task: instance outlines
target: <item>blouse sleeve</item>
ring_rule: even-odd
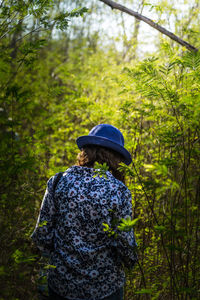
[[[54,238],[55,222],[56,209],[54,201],[53,183],[55,179],[55,177],[51,177],[47,183],[47,187],[46,190],[41,206],[40,211],[34,232],[32,233],[31,237],[39,249],[44,255],[48,255],[52,251],[54,246],[53,243]]]
[[[137,243],[136,244],[133,228],[129,231],[128,232],[116,230],[118,236],[113,239],[113,245],[117,254],[118,258],[120,259],[124,266],[130,269],[134,266],[138,258],[136,253]],[[119,223],[122,218],[124,219],[128,218],[128,217],[132,219],[133,218],[132,213],[132,199],[130,191],[126,188],[126,190],[124,189],[119,189],[117,193],[120,194],[120,199],[119,204],[115,213],[115,218],[117,218],[119,225]]]

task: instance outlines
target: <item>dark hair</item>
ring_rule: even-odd
[[[111,149],[100,146],[94,145],[88,145],[83,147],[77,157],[77,164],[80,166],[90,167],[94,167],[95,162],[97,162],[101,164],[105,163],[108,165],[109,169],[113,176],[124,183],[125,183],[125,178],[124,173],[118,170],[119,166],[119,163],[124,161],[124,157],[122,155],[115,151]]]

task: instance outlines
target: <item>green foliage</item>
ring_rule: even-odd
[[[120,232],[126,232],[131,231],[136,224],[138,222],[139,218],[132,220],[130,216],[129,215],[126,219],[124,218],[119,219],[114,216],[114,210],[110,210],[111,218],[111,226],[108,226],[110,225],[106,223],[102,223],[103,227],[103,231],[107,233],[108,235],[108,237],[112,237],[117,238],[119,233]]]
[[[55,269],[56,267],[57,266],[47,264],[44,268],[45,269],[51,269],[51,268]]]
[[[63,30],[67,29],[70,20],[69,17],[75,17],[84,16],[82,15],[88,11],[89,10],[85,7],[82,7],[74,9],[71,12],[61,13],[52,20],[54,21],[52,21],[57,29]]]
[[[102,223],[103,227],[103,231],[106,232],[109,238],[113,237],[116,238],[117,236],[117,234],[115,230],[107,224],[106,223]]]
[[[133,220],[132,221],[131,217],[127,217],[126,219],[122,218],[120,221],[119,225],[117,227],[119,231],[123,231],[127,232],[129,231],[135,226],[139,219],[138,218]]]
[[[195,225],[199,215],[194,213],[199,187],[199,146],[196,142],[199,138],[199,91],[200,83],[198,74],[199,64],[199,53],[185,53],[178,57],[173,53],[169,54],[168,61],[163,63],[157,58],[146,59],[133,68],[123,69],[133,82],[132,89],[138,96],[126,109],[122,117],[129,131],[131,121],[126,119],[128,114],[135,112],[131,120],[134,130],[133,143],[135,151],[134,171],[129,185],[133,193],[135,214],[140,216],[139,228],[136,225],[136,234],[139,229],[143,232],[137,236],[139,243],[142,262],[147,287],[155,286],[151,293],[153,299],[167,298],[167,287],[173,297],[182,299],[189,293],[190,297],[198,297],[198,288],[194,288],[196,280],[197,261],[193,262],[197,250]],[[160,265],[157,270],[162,269],[162,275],[158,281],[154,279],[156,260]],[[165,279],[169,276],[171,281],[166,285]],[[182,276],[177,276],[177,272],[182,272]],[[129,169],[126,174],[130,174]],[[185,287],[189,285],[189,290]]]
[[[49,264],[38,261],[38,254],[30,242],[30,235],[33,231],[48,178],[57,172],[62,171],[76,162],[78,150],[74,143],[78,136],[86,134],[95,125],[101,123],[109,123],[119,128],[125,136],[125,147],[132,153],[133,163],[129,166],[120,164],[120,169],[126,173],[126,182],[132,193],[134,219],[119,220],[113,219],[111,226],[104,224],[104,229],[112,238],[121,230],[130,230],[133,226],[139,248],[139,264],[133,271],[127,272],[126,299],[199,299],[199,245],[198,238],[199,220],[200,122],[200,59],[199,52],[175,51],[171,44],[163,41],[155,55],[140,61],[123,62],[121,53],[112,46],[104,47],[98,44],[99,36],[94,34],[86,37],[78,30],[71,33],[66,28],[70,23],[71,18],[87,15],[85,7],[67,11],[59,5],[60,1],[40,1],[2,1],[0,12],[1,23],[0,28],[0,107],[1,201],[0,224],[2,249],[0,258],[1,296],[5,299],[38,299],[35,286],[38,279],[38,270]],[[106,176],[107,166],[98,164],[94,167],[97,176]],[[148,2],[150,8],[162,15],[163,4],[154,5]],[[188,33],[189,29],[195,30],[195,26],[184,31],[193,40],[198,42],[197,34]],[[46,283],[46,272],[41,278],[41,287]],[[65,29],[65,36],[60,33],[59,29]]]
[[[116,217],[112,217],[114,216],[114,211],[112,210],[109,211],[112,213],[111,228],[108,224],[104,223],[103,224],[105,233],[106,232],[112,232],[113,235],[115,230],[118,231],[123,231],[127,232],[131,230],[136,224],[138,221],[138,219],[132,220],[130,216],[129,216],[125,219],[126,218],[117,219]]]
[[[46,226],[48,222],[46,221],[42,221],[44,222],[39,223],[39,227],[41,227]]]
[[[57,65],[59,59],[51,61],[51,57],[48,57],[48,48],[51,42],[50,37],[54,28],[65,28],[71,18],[81,16],[86,12],[86,8],[79,8],[67,13],[65,19],[56,5],[56,1],[40,1],[2,1],[0,8],[0,85],[1,89],[0,96],[0,118],[1,124],[0,135],[1,143],[0,148],[1,160],[0,164],[1,170],[1,210],[0,214],[1,246],[2,250],[0,259],[1,269],[1,296],[5,299],[38,299],[35,283],[39,266],[36,262],[38,256],[30,241],[30,235],[33,229],[47,178],[47,167],[46,163],[50,155],[50,144],[47,138],[52,130],[51,126],[56,120],[50,121],[49,116],[48,102],[51,96],[55,101],[63,92],[63,88],[52,76],[52,71]],[[53,106],[52,111],[58,108]]]
[[[141,289],[140,291],[136,291],[135,294],[150,294],[151,295],[153,291],[152,289]]]
[[[107,175],[106,173],[109,169],[109,168],[106,163],[101,164],[97,162],[95,162],[94,167],[94,173],[95,173],[94,177],[98,176],[101,177],[105,177],[103,178],[107,179]]]

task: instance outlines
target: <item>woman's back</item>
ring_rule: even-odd
[[[57,268],[51,268],[49,272],[49,284],[52,289],[60,295],[69,299],[101,299],[113,293],[120,287],[124,285],[124,274],[121,260],[114,250],[114,244],[118,241],[108,237],[107,233],[103,231],[103,222],[110,226],[113,218],[120,219],[131,215],[131,198],[130,193],[126,186],[118,180],[109,172],[106,173],[106,178],[98,176],[94,177],[94,169],[77,166],[73,166],[66,171],[58,182],[54,192],[53,185],[54,178],[51,178],[48,183],[48,189],[40,217],[40,222],[48,221],[44,229],[42,225],[35,234],[36,242],[45,245],[47,245],[52,254],[49,263]],[[133,252],[127,248],[123,250],[123,244],[118,243],[119,252],[127,251],[126,256],[134,263],[136,258]],[[134,239],[133,232],[122,234],[121,238],[125,240],[133,246]]]

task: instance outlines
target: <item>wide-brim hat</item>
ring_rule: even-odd
[[[97,145],[105,147],[113,150],[119,153],[124,157],[124,161],[123,161],[126,165],[130,164],[132,160],[131,155],[124,147],[124,138],[121,132],[115,127],[111,125],[107,124],[100,124],[94,127],[93,127],[89,134],[85,136],[81,136],[77,138],[76,142],[80,150],[81,149],[87,145]]]

